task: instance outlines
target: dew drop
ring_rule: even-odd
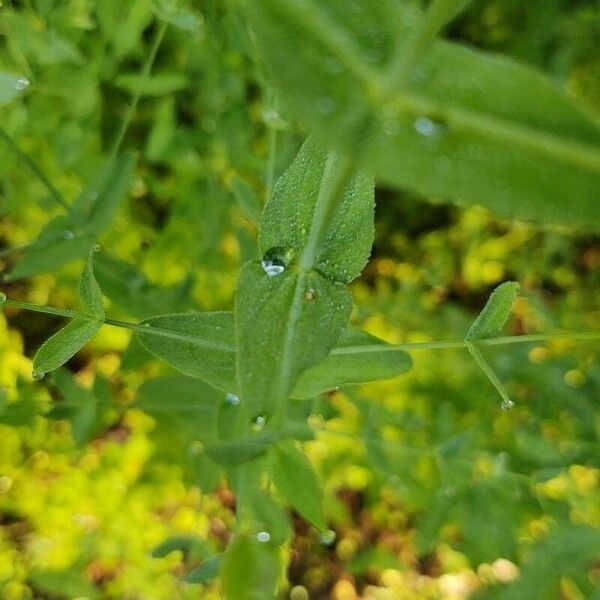
[[[501,409],[506,412],[507,411],[511,410],[515,405],[514,401],[513,401],[509,399],[506,399],[502,401],[501,405]]]
[[[392,118],[388,118],[383,123],[383,127],[384,133],[388,136],[392,137],[398,134],[400,130],[400,126],[397,120]]]
[[[262,415],[260,415],[256,417],[252,423],[252,427],[251,427],[254,432],[257,432],[263,430],[266,423],[266,417]]]
[[[64,230],[62,233],[62,235],[63,239],[68,240],[69,240],[74,238],[74,234],[72,231],[68,230]]]
[[[45,373],[43,372],[39,372],[35,370],[33,370],[32,373],[32,378],[37,381],[44,379],[45,375]]]
[[[0,292],[0,305],[4,304],[6,302],[7,298],[6,294],[2,292]]]
[[[239,396],[233,393],[227,393],[225,397],[228,403],[234,406],[238,406],[240,404],[240,400]]]
[[[320,113],[327,115],[333,113],[335,108],[335,104],[332,98],[328,97],[321,97],[317,102],[317,108]]]
[[[291,252],[282,247],[273,247],[265,253],[261,262],[261,265],[265,273],[269,276],[276,276],[284,272],[291,259]]]
[[[200,441],[196,440],[191,442],[188,448],[188,451],[190,455],[195,456],[199,455],[203,452],[204,448],[204,444]]]
[[[19,91],[23,90],[29,86],[30,84],[29,80],[23,77],[16,80],[14,85],[15,89],[19,90]]]
[[[270,541],[271,537],[269,533],[265,531],[262,531],[257,533],[256,537],[259,542],[264,543]]]
[[[325,531],[320,534],[319,537],[321,543],[328,546],[332,545],[335,541],[337,536],[336,532],[330,529],[330,530]]]
[[[309,288],[305,293],[305,298],[307,301],[311,301],[315,299],[316,295],[316,290],[312,288]]]
[[[93,247],[93,251],[96,252],[96,253],[101,251],[101,246],[99,244],[95,244]]]
[[[417,133],[425,137],[430,138],[434,136],[439,135],[444,132],[444,126],[441,124],[428,117],[418,117],[414,122],[414,127]]]

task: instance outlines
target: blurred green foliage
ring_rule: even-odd
[[[414,370],[399,379],[326,393],[315,400],[294,403],[293,415],[318,433],[305,447],[324,487],[325,518],[332,531],[319,535],[297,517],[288,574],[292,598],[309,598],[412,600],[598,598],[600,537],[600,366],[597,341],[559,341],[488,348],[484,350],[517,406],[501,412],[497,395],[464,349],[414,352]],[[0,124],[70,203],[100,176],[135,93],[141,98],[123,146],[138,154],[133,184],[101,237],[96,272],[111,317],[140,319],[170,311],[231,309],[239,266],[257,254],[255,218],[267,190],[295,153],[305,133],[277,105],[254,66],[246,30],[228,4],[216,0],[180,5],[170,1],[6,0],[0,7],[0,69],[31,81],[27,94],[0,109]],[[44,384],[33,381],[31,355],[60,323],[50,316],[7,310],[0,317],[0,598],[222,598],[220,583],[185,583],[183,577],[225,547],[233,528],[234,500],[196,439],[207,417],[190,398],[221,401],[221,394],[151,358],[126,331],[108,327]],[[462,339],[493,287],[506,279],[522,283],[510,326],[512,333],[600,329],[600,239],[590,233],[497,220],[481,207],[462,209],[380,186],[377,190],[376,237],[372,261],[352,288],[355,304],[353,321],[393,342]],[[478,0],[450,27],[449,37],[544,68],[593,116],[600,112],[600,10],[596,2]],[[24,251],[7,251],[31,243],[52,218],[65,218],[63,209],[9,144],[0,140],[0,258],[4,273],[18,265]],[[81,259],[52,269],[36,268],[2,286],[11,298],[66,307],[76,306]],[[162,23],[169,23],[150,78],[139,78],[156,34]],[[176,416],[163,409],[177,397],[182,409]]]

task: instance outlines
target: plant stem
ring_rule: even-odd
[[[466,342],[466,347],[469,352],[477,364],[485,374],[490,382],[502,398],[507,407],[512,405],[512,402],[503,384],[481,353],[474,345],[471,341]]]
[[[162,41],[168,25],[167,21],[161,21],[158,26],[151,47],[150,51],[142,70],[140,84],[134,94],[118,134],[115,140],[111,153],[111,157],[115,157],[119,151],[137,109],[142,92],[142,85],[147,79],[151,71],[155,61],[158,50]]]
[[[42,170],[37,164],[28,154],[24,152],[8,133],[4,128],[0,127],[0,136],[22,163],[28,167],[29,169],[47,189],[53,201],[64,209],[72,216],[71,207],[56,187],[52,183]]]

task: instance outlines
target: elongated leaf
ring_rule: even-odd
[[[94,243],[93,237],[86,233],[79,232],[70,219],[66,217],[57,217],[49,222],[40,233],[36,241],[26,249],[22,257],[10,272],[10,279],[15,280],[41,273],[53,271],[75,260],[87,256]]]
[[[232,392],[236,389],[235,374],[235,354],[233,313],[185,313],[150,318],[146,322],[160,330],[149,329],[148,333],[137,333],[144,347],[182,372],[204,380],[225,392]],[[409,370],[412,362],[408,354],[357,328],[348,328],[341,334],[335,347],[325,359],[303,373],[291,393],[291,397],[300,399],[309,398],[343,385],[363,383],[398,376]],[[169,332],[173,332],[174,338],[164,339]],[[213,348],[215,343],[224,345],[219,348]]]
[[[302,374],[297,383],[292,393],[293,398],[310,398],[327,391],[343,385],[356,384],[395,377],[409,371],[412,366],[412,360],[407,353],[357,328],[348,328],[341,334],[336,346],[326,358]]]
[[[465,340],[472,340],[489,338],[497,335],[505,324],[509,317],[520,288],[519,284],[515,282],[505,282],[496,288],[491,295],[482,311],[470,328],[466,336]]]
[[[217,554],[203,561],[201,565],[189,573],[184,577],[184,581],[188,583],[206,583],[213,580],[218,574],[223,558],[223,554]]]
[[[260,221],[262,210],[262,206],[255,192],[248,183],[238,177],[234,177],[231,182],[231,189],[238,203],[244,212],[245,215],[253,224],[258,225]]]
[[[23,92],[29,85],[29,81],[24,77],[1,71],[0,72],[0,107],[8,103]]]
[[[310,232],[328,156],[327,149],[313,138],[309,138],[302,147],[290,167],[276,183],[272,196],[266,205],[262,218],[259,240],[261,251],[263,255],[273,248],[281,248],[297,256],[306,245]],[[373,241],[374,229],[374,188],[372,178],[363,173],[353,177],[346,185],[341,198],[337,200],[334,213],[329,224],[329,231],[318,254],[314,267],[327,277],[337,281],[348,282],[356,277],[367,262]]]
[[[286,501],[301,515],[320,530],[325,530],[325,522],[323,517],[321,488],[312,467],[306,458],[296,447],[292,441],[286,440],[273,447],[273,455],[272,478],[277,489]]]
[[[537,71],[507,59],[475,51],[450,42],[437,41],[420,59],[405,81],[387,81],[385,68],[399,39],[411,35],[411,23],[404,19],[403,4],[386,0],[367,0],[349,12],[344,0],[237,0],[252,27],[266,73],[289,110],[321,136],[356,153],[358,137],[367,167],[387,182],[425,194],[467,203],[482,203],[500,215],[554,223],[600,226],[600,205],[595,198],[600,185],[600,132],[594,123],[578,110],[561,90]]]
[[[250,262],[242,271],[237,292],[236,311],[239,345],[239,390],[242,401],[248,405],[250,417],[271,412],[277,403],[289,397],[301,373],[326,357],[349,320],[352,299],[346,289],[329,281],[316,272],[285,272],[274,277],[267,275],[259,265]]]
[[[117,210],[127,191],[136,163],[134,155],[130,153],[124,153],[110,160],[104,167],[95,183],[79,195],[73,204],[73,210],[81,216],[86,224],[86,230],[97,237],[108,228]]]
[[[186,313],[153,317],[143,322],[153,328],[151,333],[138,332],[138,337],[147,350],[166,361],[185,374],[201,378],[215,386],[230,392],[235,391],[235,357],[234,332],[232,314],[223,312],[212,313]]]
[[[239,536],[227,550],[224,556],[221,571],[221,576],[226,600],[272,600],[277,597],[275,593],[280,573],[280,569],[277,549],[271,545],[259,542],[254,537],[246,536]]]
[[[41,377],[46,373],[55,369],[62,365],[79,351],[82,347],[86,345],[102,326],[102,321],[74,320],[68,324],[47,340],[42,345],[37,352],[33,361],[33,369],[37,377]]]
[[[255,483],[252,479],[250,485],[245,488],[243,497],[246,511],[245,516],[246,522],[244,527],[250,527],[251,531],[261,539],[263,543],[280,546],[290,540],[292,533],[289,515],[280,503],[274,500],[272,496],[256,488]]]
[[[101,291],[94,275],[94,260],[95,250],[92,250],[89,255],[81,277],[79,293],[82,306],[87,313],[103,321],[105,314]]]

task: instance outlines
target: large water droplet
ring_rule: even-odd
[[[63,239],[68,240],[69,240],[74,238],[74,234],[72,231],[68,230],[64,230],[62,233],[62,235]]]
[[[23,77],[16,80],[14,85],[15,89],[19,90],[19,91],[23,90],[30,85],[30,84],[29,80]]]
[[[423,116],[415,119],[414,123],[414,127],[417,132],[418,133],[423,136],[429,138],[440,135],[445,132],[446,127],[441,123],[437,122],[432,119],[428,117]]]
[[[43,372],[39,372],[35,370],[33,370],[32,373],[32,378],[37,381],[44,379],[45,375],[45,373]]]
[[[508,411],[512,409],[515,405],[514,401],[510,400],[511,399],[506,399],[502,401],[501,405],[501,409],[504,411]]]
[[[233,393],[227,393],[226,395],[226,399],[228,403],[234,406],[238,406],[240,403],[240,397]]]
[[[319,537],[321,543],[328,546],[332,545],[335,541],[337,536],[336,532],[332,530],[329,530],[322,532]]]
[[[282,247],[274,247],[266,251],[261,262],[261,265],[263,269],[268,276],[276,276],[284,272],[285,269],[288,265],[291,259],[291,252]]]
[[[271,537],[269,533],[265,531],[261,531],[256,534],[256,537],[259,542],[264,543],[270,541]]]

